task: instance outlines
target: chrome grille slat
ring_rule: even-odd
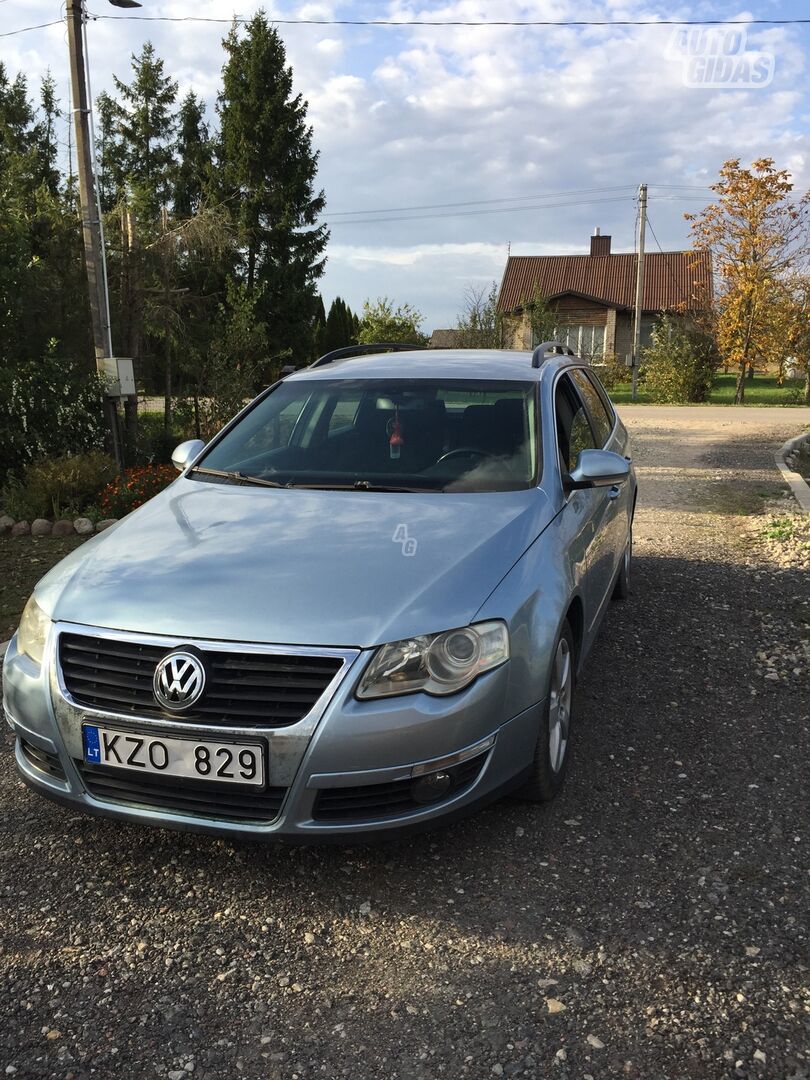
[[[77,704],[125,715],[164,718],[170,716],[179,723],[199,721],[207,723],[233,724],[243,727],[279,727],[294,724],[308,714],[341,668],[344,660],[337,656],[281,654],[256,652],[240,653],[237,648],[224,651],[202,648],[208,668],[208,680],[205,694],[192,709],[177,716],[164,712],[154,699],[152,688],[154,669],[160,659],[172,650],[171,646],[141,643],[120,638],[64,632],[60,636],[59,655],[62,679],[66,690]]]

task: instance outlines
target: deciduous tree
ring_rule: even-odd
[[[373,302],[365,301],[358,336],[359,343],[368,344],[387,342],[395,343],[426,344],[428,338],[420,331],[425,318],[419,311],[407,303],[394,308],[393,303],[386,296]]]
[[[492,349],[501,347],[501,319],[497,309],[497,287],[494,282],[488,287],[470,284],[465,292],[463,309],[457,320],[459,346],[463,348],[481,348]]]
[[[775,325],[774,295],[807,259],[809,243],[810,195],[806,194],[797,200],[792,199],[793,184],[787,171],[777,169],[772,158],[760,158],[744,169],[737,158],[723,164],[718,182],[712,187],[718,198],[697,215],[687,214],[695,247],[711,249],[718,288],[716,322],[717,343],[723,358],[739,368],[734,403],[741,404],[744,399],[746,370],[755,363],[772,360]]]

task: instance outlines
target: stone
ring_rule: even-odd
[[[567,1008],[564,1003],[558,999],[554,998],[546,998],[545,1001],[549,1014],[556,1014],[563,1011]]]
[[[110,519],[105,519],[101,520],[96,523],[96,532],[101,532],[107,529],[111,526],[117,523],[117,519],[112,518]]]
[[[74,530],[73,521],[66,519],[62,519],[54,523],[52,535],[55,537],[66,537],[74,534]]]
[[[37,537],[49,536],[52,532],[52,523],[46,519],[38,518],[31,523],[30,530],[30,535]]]
[[[4,535],[5,533],[10,532],[14,524],[14,519],[8,515],[4,514],[0,516],[0,535]]]
[[[92,521],[85,517],[79,517],[73,520],[73,527],[76,533],[77,534],[83,536],[92,534],[94,530],[94,526]]]
[[[16,537],[30,535],[31,529],[30,523],[26,521],[18,521],[11,527],[11,535]]]
[[[599,1050],[604,1049],[605,1044],[596,1036],[590,1033],[587,1037],[587,1041],[589,1045],[595,1049]]]

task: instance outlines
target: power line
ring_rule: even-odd
[[[0,33],[0,37],[4,38],[56,25],[59,25],[63,23],[62,19],[47,22]]]
[[[504,197],[495,199],[475,200],[464,202],[453,202],[438,204],[428,204],[391,208],[377,208],[368,210],[332,211],[329,217],[397,213],[403,213],[413,211],[479,206],[507,202],[526,202],[538,199],[546,199],[616,191],[629,191],[629,185],[625,184],[605,187],[598,187],[520,196]]]
[[[382,210],[370,211],[356,211],[350,219],[350,211],[341,212],[347,217],[336,220],[328,212],[322,216],[322,221],[328,222],[330,228],[346,225],[359,225],[418,221],[439,218],[480,216],[492,214],[539,211],[554,208],[576,208],[576,206],[628,201],[633,197],[629,191],[624,195],[609,196],[604,198],[577,199],[573,201],[538,203],[525,203],[521,205],[505,207],[489,207],[482,203],[480,209],[464,210],[456,210],[448,209],[441,213],[409,214],[405,216],[359,216],[366,214],[384,214]],[[657,202],[671,201],[673,202],[706,201],[698,196],[676,195],[654,197]],[[581,192],[562,192],[558,195],[579,195]],[[448,207],[468,205],[463,203],[456,204],[444,204]],[[414,210],[433,209],[433,207],[413,207]]]
[[[281,18],[274,16],[267,21],[280,25],[343,26],[352,27],[521,27],[525,28],[538,27],[623,27],[668,26],[765,25],[769,26],[810,25],[810,18],[787,19],[783,18],[765,19],[676,19],[648,20],[638,19],[595,20],[494,20],[352,19]],[[90,15],[96,19],[174,22],[199,22],[227,24],[244,24],[252,20],[241,17],[228,18],[196,16]]]
[[[349,225],[359,225],[400,222],[404,223],[422,220],[452,217],[467,217],[503,213],[526,212],[566,207],[574,208],[580,205],[629,201],[632,196],[628,195],[588,199],[575,202],[548,203],[536,205],[529,205],[439,213],[432,213],[398,217],[383,217],[333,221],[327,219],[330,227]]]
[[[273,17],[269,21],[276,25],[296,26],[377,27],[410,28],[448,27],[521,28],[653,27],[682,26],[793,26],[810,25],[810,18],[738,19],[676,19],[648,20],[639,19],[603,20],[432,20],[380,19],[376,20],[283,18]],[[87,13],[93,20],[118,20],[179,23],[190,22],[235,25],[244,25],[252,21],[243,17],[224,18],[218,17],[188,16],[111,15]],[[4,38],[56,25],[61,19],[29,26],[0,33],[0,37]]]

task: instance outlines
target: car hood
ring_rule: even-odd
[[[468,624],[494,588],[553,517],[548,498],[540,488],[515,492],[439,494],[280,490],[179,479],[149,503],[75,551],[46,576],[37,588],[37,601],[54,620],[175,637],[291,644],[364,647]]]

